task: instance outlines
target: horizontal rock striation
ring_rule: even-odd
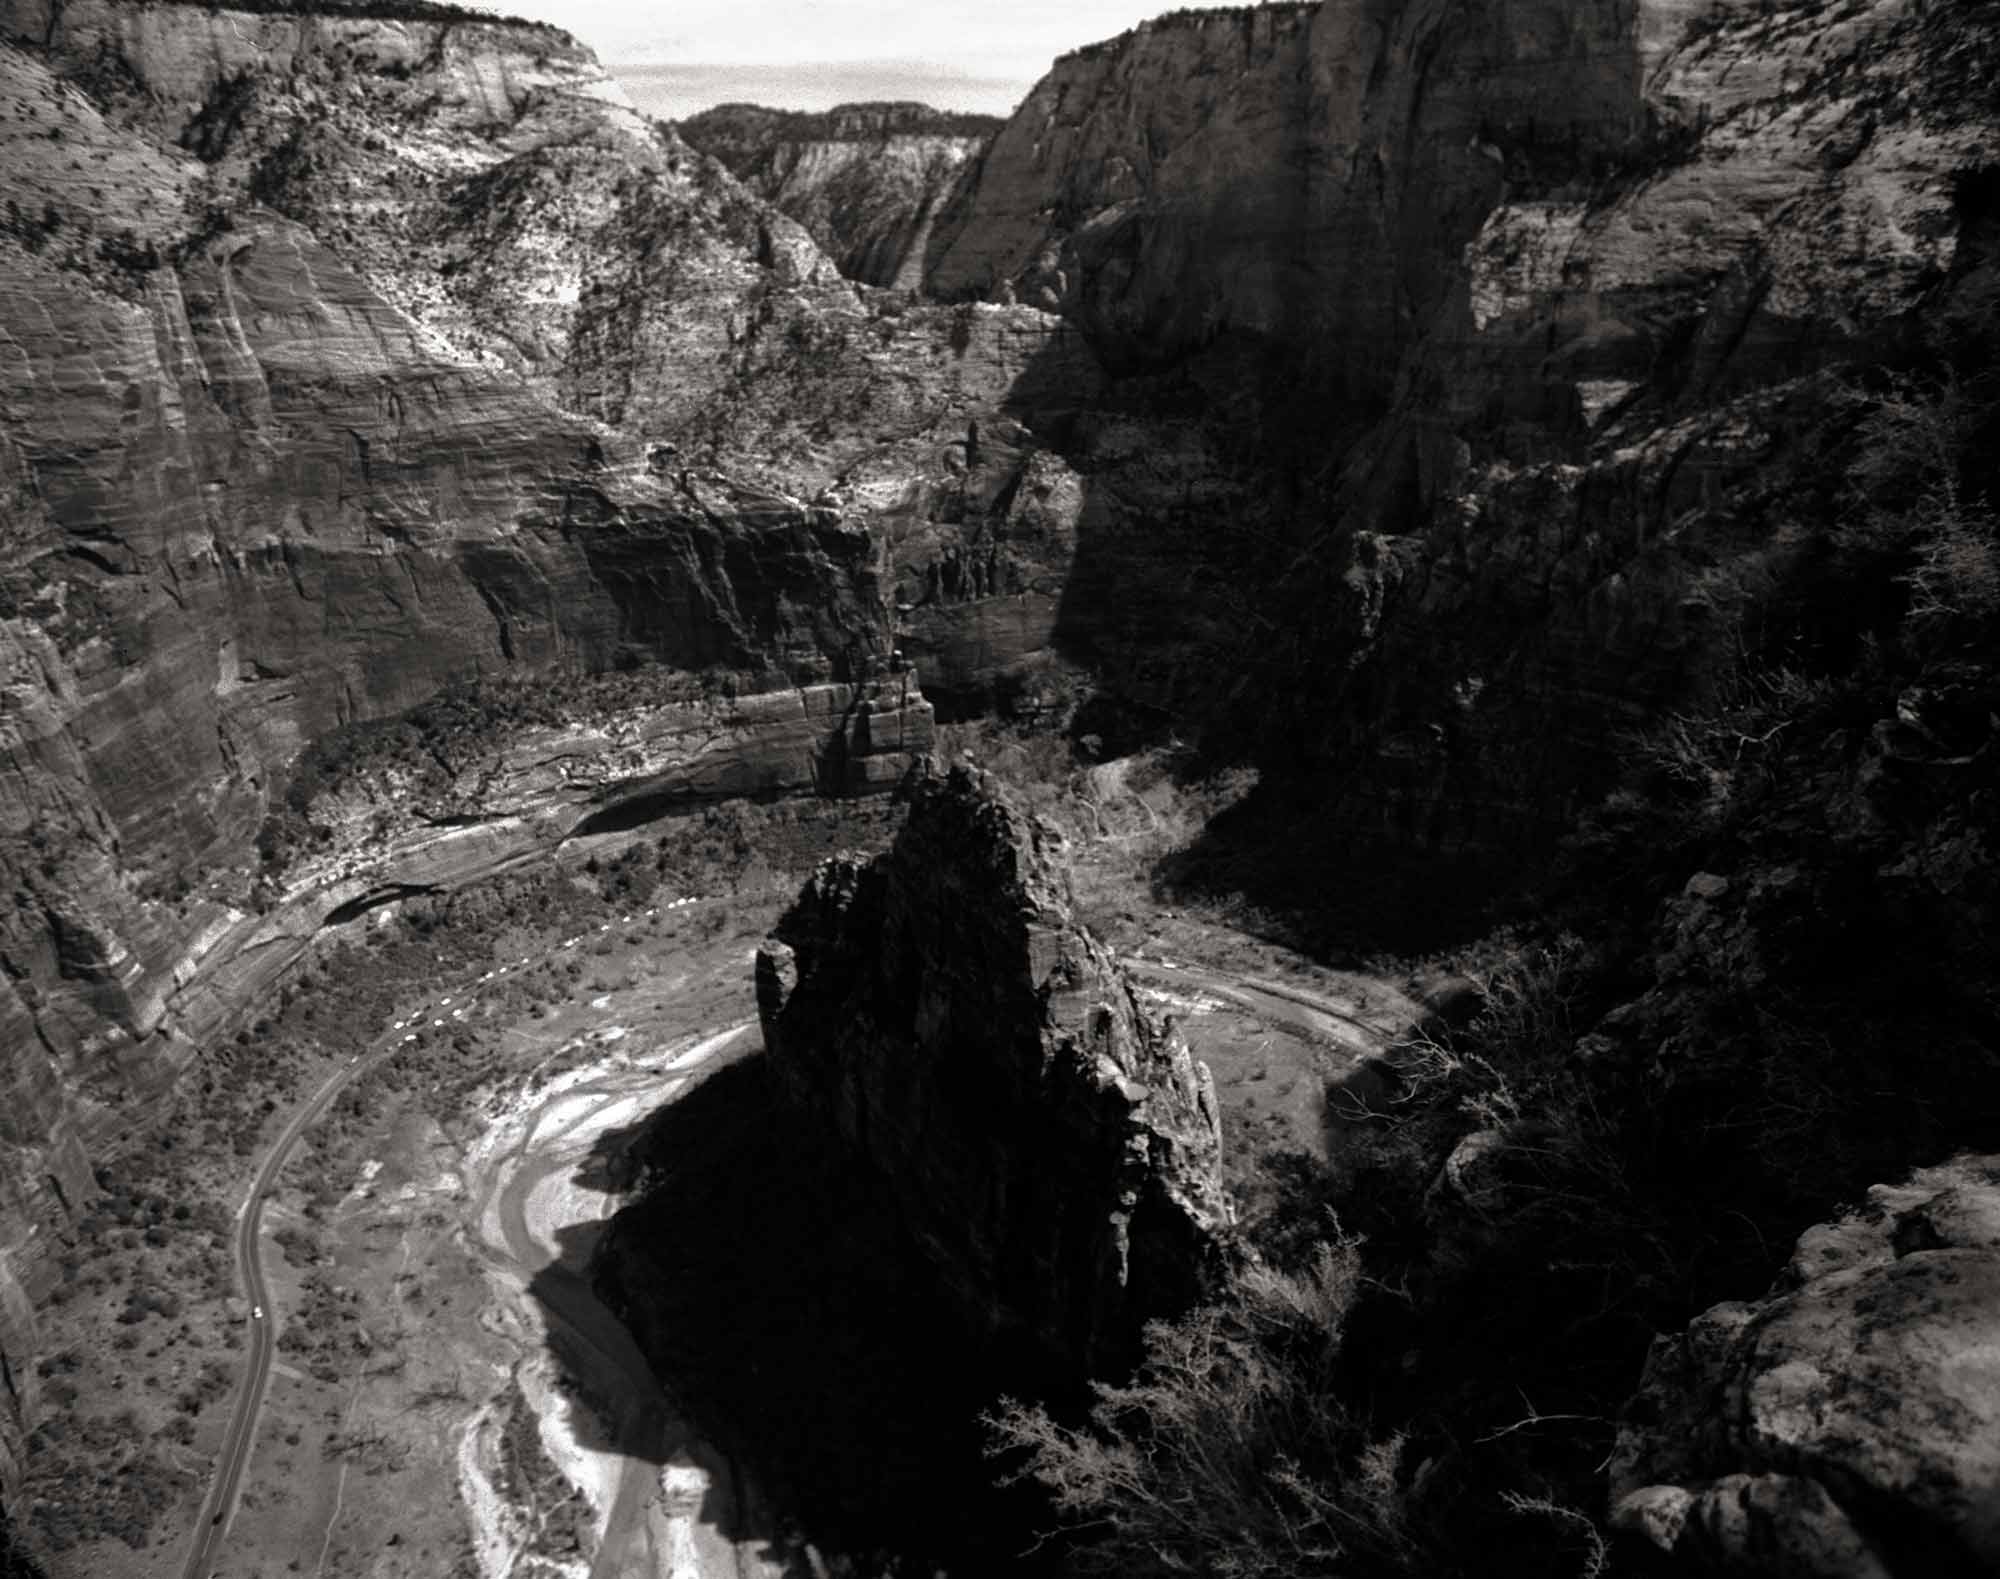
[[[996,331],[951,348],[929,319],[889,325],[891,343],[801,230],[629,107],[587,53],[551,28],[371,15],[6,0],[0,9],[0,533],[0,871],[13,898],[0,917],[0,1351],[17,1384],[0,1425],[0,1485],[34,1397],[30,1312],[63,1217],[95,1193],[91,1165],[324,926],[377,896],[448,885],[690,797],[881,789],[928,743],[929,709],[911,676],[880,682],[893,641],[888,566],[863,519],[818,495],[843,455],[884,452],[878,432],[820,444],[803,430],[827,410],[872,398],[906,454],[921,454],[939,407],[1003,399],[1029,355]],[[330,732],[406,712],[451,683],[510,675],[560,693],[595,672],[636,666],[733,676],[736,690],[580,722],[565,743],[495,735],[487,774],[449,795],[456,824],[425,826],[392,791],[254,905],[255,841],[303,748]],[[1043,316],[1022,310],[1007,321],[1046,338]]]
[[[678,123],[676,129],[691,146],[718,159],[751,190],[801,224],[849,280],[912,292],[922,288],[925,257],[935,216],[971,162],[1002,123],[999,118],[941,112],[913,102],[842,105],[824,113],[787,112],[740,104],[719,106]]]
[[[208,902],[189,907],[194,931],[171,967],[162,1031],[193,1048],[206,1045],[294,965],[315,937],[383,903],[418,894],[442,892],[544,857],[569,841],[641,826],[676,809],[735,798],[878,793],[892,787],[933,742],[930,708],[908,673],[855,684],[826,684],[726,698],[668,697],[605,710],[578,724],[499,730],[441,777],[434,768],[420,780],[402,763],[358,770],[311,804],[310,818],[325,836],[299,857],[256,909]]]
[[[899,646],[952,713],[1003,704],[1065,722],[1069,662],[1152,729],[1195,718],[1299,792],[1282,874],[1322,904],[1335,861],[1387,845],[1485,861],[1537,859],[1612,779],[1622,738],[1755,663],[1808,662],[1759,633],[1848,631],[1851,612],[1810,606],[1848,503],[1823,474],[1865,402],[1854,369],[1992,341],[1999,38],[1990,7],[1803,0],[1348,0],[1174,16],[1065,59],[950,182],[900,110],[788,131],[801,209],[873,237],[858,268],[922,267],[941,304],[856,287],[808,232],[675,132],[645,120],[566,35],[516,24],[89,0],[0,0],[0,780],[0,1048],[0,1350],[31,1405],[24,1325],[51,1232],[134,1107],[166,1088],[236,1001],[331,917],[701,795],[883,785],[928,738],[929,705],[889,662]],[[855,998],[914,1060],[925,1002],[971,1033],[1029,1004],[1058,962],[1111,1008],[1112,1066],[1164,1070],[1172,1097],[1066,1085],[1082,1213],[1053,1241],[1028,1228],[1037,1180],[991,1198],[924,1146],[919,1117],[960,1114],[958,1086],[843,1074],[823,1086],[856,1133],[961,1213],[918,1225],[979,1318],[1079,1362],[1114,1346],[1149,1266],[1141,1214],[1180,1264],[1200,1208],[1163,1205],[1089,1147],[1176,1113],[1167,1158],[1199,1158],[1199,1105],[1029,858],[1018,883],[927,876],[905,864],[829,878],[768,967],[781,1049],[793,998],[843,992],[808,956],[855,959]],[[510,732],[442,784],[363,775],[317,808],[329,838],[253,906],[252,842],[309,742],[419,705],[450,682],[507,675],[556,686],[627,665],[748,680]],[[993,1045],[995,1090],[1027,1115],[1028,1070],[1088,1070],[1094,1011],[1063,990],[1028,1044]],[[938,938],[1006,956],[1000,975],[931,978],[920,915]],[[1019,891],[1043,918],[987,937],[948,898]],[[918,792],[975,849],[1015,813],[948,815],[938,787]],[[860,935],[893,921],[900,954],[862,972]],[[1005,1311],[991,1299],[1047,1273],[1046,1297]]]
[[[1143,1321],[1187,1308],[1220,1270],[1229,1213],[1219,1180],[1220,1124],[1208,1076],[1171,1025],[1154,1025],[1110,953],[1076,921],[1055,833],[972,769],[929,766],[911,775],[909,819],[891,850],[866,866],[844,858],[825,862],[757,956],[758,1009],[776,1076],[795,1101],[832,1122],[858,1159],[881,1177],[971,1330],[1076,1380],[1130,1360]]]

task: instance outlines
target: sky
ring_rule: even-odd
[[[1186,7],[1190,0],[978,0],[593,0],[497,0],[492,9],[558,24],[592,48],[646,111],[670,120],[732,98],[796,109],[821,109],[860,98],[916,98],[943,108],[1005,114],[1013,108],[1059,53],[1115,35],[1156,14]]]

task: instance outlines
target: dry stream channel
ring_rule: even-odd
[[[786,1572],[785,1553],[753,1485],[688,1429],[620,1320],[591,1292],[589,1256],[631,1177],[622,1160],[652,1115],[723,1064],[758,1050],[750,961],[791,890],[782,884],[756,896],[668,898],[540,936],[517,929],[486,958],[401,1000],[327,1112],[308,1125],[265,1202],[257,1252],[269,1307],[237,1318],[270,1322],[277,1344],[247,1466],[218,1523],[204,1497],[230,1445],[229,1409],[210,1409],[188,1450],[185,1506],[143,1550],[103,1541],[71,1552],[56,1574],[340,1579],[684,1579]],[[1246,1162],[1267,1147],[1312,1146],[1328,1085],[1369,1067],[1365,1054],[1410,1021],[1410,1002],[1380,980],[1307,968],[1229,930],[1141,905],[1107,927],[1156,1011],[1174,1013],[1217,1078],[1228,1148]],[[486,1059],[468,1097],[425,1050],[462,1034]],[[408,1052],[394,1081],[375,1078],[395,1053]],[[240,1376],[256,1344],[225,1357]]]
[[[760,1557],[756,1510],[724,1461],[688,1433],[622,1323],[592,1294],[586,1267],[599,1231],[616,1208],[618,1154],[648,1116],[715,1067],[756,1047],[748,957],[777,910],[777,900],[667,901],[512,957],[403,1007],[378,1044],[386,1052],[419,1033],[474,1028],[504,1049],[506,1071],[455,1115],[418,1099],[362,1109],[360,1134],[343,1137],[349,1177],[328,1178],[315,1124],[287,1166],[265,1209],[260,1251],[279,1345],[241,1494],[193,1557],[215,1575],[451,1575],[455,1579],[734,1575],[779,1571]],[[568,1000],[517,1015],[496,994],[512,974],[568,958],[588,963]],[[134,1555],[131,1573],[184,1572],[191,1550],[183,1539]]]

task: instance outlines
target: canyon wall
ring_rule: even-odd
[[[448,885],[598,827],[702,796],[883,789],[928,742],[929,709],[913,676],[891,670],[890,567],[862,520],[820,495],[838,465],[890,449],[932,465],[936,413],[1003,399],[1031,344],[1060,331],[1038,313],[990,315],[954,348],[932,320],[875,321],[800,229],[631,109],[586,52],[555,30],[508,24],[9,0],[0,19],[0,664],[0,860],[13,900],[0,917],[0,1087],[10,1099],[0,1150],[0,1351],[16,1384],[0,1437],[0,1483],[35,1402],[30,1313],[65,1217],[95,1194],[91,1169],[259,989],[272,983],[318,930],[381,895]],[[660,699],[524,736],[502,734],[449,813],[390,788],[292,870],[261,869],[254,843],[310,741],[412,708],[452,683],[517,679],[563,695],[592,673],[633,666],[662,675]],[[859,401],[885,430],[832,432],[823,415]],[[717,682],[692,694],[671,677],[700,671]]]
[[[905,1222],[973,1333],[1074,1383],[1132,1360],[1143,1321],[1187,1309],[1223,1268],[1229,1211],[1220,1180],[1220,1123],[1210,1079],[1173,1026],[1154,1023],[1110,952],[1077,921],[1058,835],[974,769],[933,765],[912,771],[909,817],[891,850],[865,865],[842,857],[823,864],[757,956],[757,1005],[777,1081],[795,1103],[834,1125],[861,1164],[887,1181]]]
[[[1808,0],[1350,0],[1174,16],[1065,58],[940,197],[944,149],[887,161],[879,188],[843,148],[932,132],[806,138],[785,179],[948,302],[857,288],[806,231],[673,131],[639,117],[585,51],[550,28],[86,0],[0,2],[0,862],[16,897],[0,921],[0,1080],[0,1349],[30,1410],[28,1311],[61,1215],[91,1191],[90,1164],[277,962],[329,918],[693,795],[883,785],[929,740],[929,693],[960,714],[1000,704],[1107,739],[1193,724],[1303,791],[1296,826],[1268,816],[1284,877],[1318,904],[1347,856],[1381,847],[1532,863],[1611,780],[1622,738],[1756,662],[1777,613],[1811,605],[1841,499],[1820,474],[1857,368],[1991,335],[2000,31],[1991,8]],[[451,682],[512,676],[559,688],[623,665],[717,682],[514,733],[445,786],[369,780],[326,797],[327,843],[293,870],[260,873],[251,845],[309,742],[423,702]],[[1118,1324],[1085,1293],[1117,1257],[1120,1184],[1092,1173],[1074,1243],[933,1241],[969,1291],[1007,1254],[1069,1280],[1006,1321],[1074,1354]],[[1051,920],[1054,954],[1112,1005],[1111,1040],[1141,1065],[1176,1066],[1084,945]],[[851,872],[800,913],[795,954],[860,948],[843,914],[889,882]],[[853,1127],[879,1109],[892,1150],[924,1093],[858,1075],[839,1088]],[[902,992],[926,973],[915,941],[868,991]],[[1038,1048],[1091,1046],[1090,1016],[1043,1027]],[[777,1046],[797,991],[771,953]],[[1119,1126],[1154,1100],[1093,1090]],[[1072,665],[1102,707],[1070,717]],[[907,910],[940,899],[906,874]]]
[[[1992,11],[1873,0],[1829,17],[1819,5],[1327,0],[1322,4],[1174,15],[1060,60],[993,141],[937,226],[927,276],[939,294],[1043,304],[1080,327],[1114,371],[1093,423],[1064,449],[1082,524],[1049,645],[1095,667],[1104,697],[1200,720],[1282,777],[1312,779],[1310,819],[1325,856],[1388,846],[1503,863],[1542,852],[1610,782],[1619,737],[1719,684],[1755,650],[1774,600],[1793,599],[1829,540],[1787,508],[1772,478],[1824,472],[1811,447],[1846,408],[1853,370],[1908,360],[1939,340],[1976,342],[1992,291],[1995,108],[1978,86],[1996,57]]]
[[[824,113],[783,112],[750,105],[720,105],[676,124],[688,145],[716,157],[751,190],[803,226],[846,277],[863,283],[909,291],[920,290],[934,219],[967,167],[1002,121],[993,117],[949,114],[913,102],[842,105]]]
[[[1635,11],[1630,1],[1389,4],[1334,1],[1179,13],[1061,58],[1001,131],[935,232],[928,279],[945,296],[1001,291],[1066,311],[1140,362],[1168,359],[1215,332],[1238,331],[1292,342],[1313,359],[1337,365],[1346,389],[1381,396],[1393,381],[1397,362],[1450,288],[1459,253],[1508,183],[1510,149],[1521,174],[1544,185],[1589,179],[1647,132]]]

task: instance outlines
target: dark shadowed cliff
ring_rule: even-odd
[[[937,227],[927,278],[940,293],[1057,306],[1121,375],[1063,449],[1076,544],[1046,643],[1094,668],[1106,717],[1193,717],[1288,781],[1310,782],[1310,819],[1330,861],[1366,844],[1502,863],[1546,849],[1614,776],[1617,736],[1712,689],[1783,628],[1832,526],[1772,479],[1825,475],[1818,442],[1858,410],[1847,386],[1869,368],[1914,366],[1991,311],[1994,106],[1979,89],[1996,48],[1991,7],[1755,5],[1481,3],[1329,4],[1183,13],[1062,59],[997,136]],[[940,677],[954,669],[941,626],[954,594],[923,589],[905,621]]]
[[[635,1198],[616,1215],[594,1260],[594,1278],[693,1418],[812,1537],[979,1575],[1043,1571],[1042,1559],[1024,1551],[1045,1508],[1018,1492],[996,1493],[977,1418],[1005,1393],[1083,1395],[1086,1381],[1130,1368],[1144,1321],[1180,1314],[1217,1290],[1240,1255],[1222,1175],[1220,1119],[1212,1081],[1174,1024],[1155,1019],[1112,954],[1078,919],[1061,836],[988,776],[931,761],[906,780],[907,818],[888,851],[870,862],[846,854],[824,861],[756,955],[757,1006],[766,1046],[661,1113],[635,1153]]]

